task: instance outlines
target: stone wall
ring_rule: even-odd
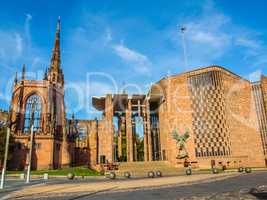
[[[159,120],[162,156],[166,155],[166,159],[173,164],[179,167],[185,161],[176,159],[178,150],[172,137],[172,130],[177,129],[182,134],[185,128],[189,128],[190,132],[190,137],[186,143],[186,147],[189,154],[189,161],[196,163],[197,166],[203,168],[211,168],[212,159],[218,167],[224,165],[230,167],[242,166],[261,167],[265,166],[264,156],[257,118],[255,104],[255,100],[252,91],[252,84],[249,82],[223,68],[215,66],[193,71],[175,76],[171,76],[161,80],[157,83],[163,91],[164,99],[159,108]],[[211,81],[218,81],[213,83],[215,86],[207,85],[207,89],[200,89],[202,93],[194,94],[192,93],[190,77],[201,76],[207,81],[205,77],[210,77]],[[193,95],[200,95],[205,95],[194,102]],[[193,124],[199,121],[200,117],[205,126],[203,128],[201,124]],[[196,157],[200,151],[207,151],[203,155]],[[217,72],[212,75],[205,76],[203,75],[212,72]],[[199,139],[200,135],[196,135],[201,133],[203,138]],[[199,110],[196,106],[200,106]]]

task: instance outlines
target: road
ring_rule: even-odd
[[[239,199],[240,195],[240,191],[247,191],[252,188],[263,185],[267,185],[267,172],[262,173],[255,173],[223,180],[209,183],[195,184],[187,186],[178,186],[165,188],[161,188],[148,190],[142,190],[130,191],[126,192],[114,193],[98,194],[81,198],[79,200],[83,199],[100,200],[108,199],[113,200],[150,200],[158,200],[190,199]],[[72,198],[66,198],[69,200],[75,199],[75,194]],[[261,199],[267,199],[267,195]]]
[[[267,172],[256,172],[249,174],[245,174],[241,176],[230,178],[213,182],[196,184],[184,186],[173,186],[157,188],[145,189],[141,189],[130,191],[123,191],[119,192],[113,191],[102,191],[94,193],[90,192],[76,193],[67,194],[67,195],[63,193],[58,196],[49,195],[49,193],[46,195],[42,195],[42,198],[38,197],[38,195],[34,196],[27,196],[15,198],[24,200],[31,199],[44,199],[48,200],[52,199],[65,200],[83,200],[87,199],[94,200],[137,200],[158,200],[191,199],[242,199],[245,195],[247,199],[258,199],[254,196],[256,195],[247,197],[247,194],[250,189],[258,186],[267,185]],[[259,199],[267,199],[267,193],[261,193],[258,195]]]
[[[26,187],[42,183],[43,181],[39,179],[32,180],[30,183],[26,184],[25,181],[26,180],[9,179],[7,180],[6,180],[5,184],[5,188],[2,190],[0,190],[0,198],[12,192],[17,191]]]

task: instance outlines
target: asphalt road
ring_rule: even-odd
[[[76,199],[83,200],[81,199],[102,200],[106,199],[113,200],[158,200],[191,199],[239,199],[243,196],[242,193],[247,193],[249,190],[258,186],[267,185],[267,172],[260,173],[255,173],[249,174],[242,176],[231,178],[219,181],[208,183],[197,184],[186,186],[177,186],[165,188],[161,188],[148,190],[140,190],[124,192],[96,194],[92,194],[87,196],[84,193],[84,196],[76,194],[71,197],[65,198],[61,198],[63,199],[72,200]],[[261,198],[257,199],[267,199],[267,193],[261,194]],[[253,199],[253,194],[250,199]]]
[[[267,185],[267,172],[257,172],[250,174],[245,174],[242,176],[231,178],[226,179],[214,182],[206,183],[195,184],[186,186],[175,186],[159,188],[143,189],[131,191],[116,192],[112,191],[103,191],[96,193],[88,193],[87,194],[85,190],[84,193],[64,194],[60,194],[60,196],[50,196],[49,193],[46,197],[43,194],[41,198],[37,196],[24,197],[16,198],[25,200],[29,199],[43,199],[50,200],[54,199],[61,200],[83,200],[87,199],[94,200],[156,200],[193,199],[199,199],[197,200],[206,199],[244,199],[244,197],[247,199],[267,199],[267,193],[262,192],[256,196],[249,194],[250,190],[258,186]]]
[[[4,189],[0,190],[0,200],[5,196],[10,193],[13,192],[17,191],[30,186],[44,183],[44,180],[40,179],[34,179],[30,181],[30,183],[25,184],[25,180],[15,179],[7,179],[5,183],[5,185]]]

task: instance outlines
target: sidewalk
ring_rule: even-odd
[[[64,195],[75,193],[85,193],[111,192],[127,190],[143,189],[148,188],[167,187],[177,185],[185,185],[198,183],[209,182],[226,179],[232,177],[240,176],[243,174],[237,173],[222,173],[220,174],[200,174],[188,176],[165,177],[157,178],[149,179],[151,178],[137,179],[129,179],[111,180],[107,179],[104,181],[94,182],[92,183],[88,181],[83,182],[67,180],[61,183],[52,183],[34,186],[28,187],[19,191],[10,194],[7,198],[12,198],[28,196],[36,196],[49,195],[56,196],[64,193]]]

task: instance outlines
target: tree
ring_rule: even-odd
[[[141,138],[137,132],[135,135],[136,146],[137,150],[137,161],[143,161],[144,159],[144,140],[142,136]]]
[[[6,126],[2,125],[0,125],[0,165],[1,167],[4,159],[5,150],[6,136],[7,130]],[[9,145],[9,149],[8,160],[10,160],[12,155],[13,150],[15,145],[15,143],[14,136],[13,138],[11,134],[10,136]]]

